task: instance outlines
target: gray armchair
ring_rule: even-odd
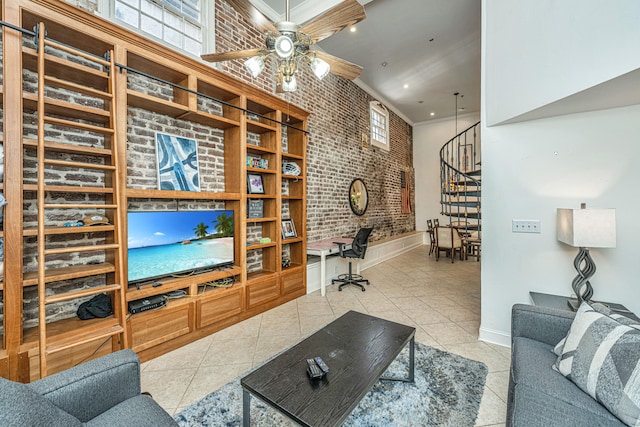
[[[132,350],[123,350],[88,362],[28,384],[17,383],[0,377],[0,426],[107,426],[111,427],[120,426],[176,426],[177,424],[150,396],[141,394],[140,381],[140,362],[138,357]]]

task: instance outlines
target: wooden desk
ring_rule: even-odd
[[[335,242],[345,243],[344,249],[347,250],[351,249],[351,245],[354,239],[350,238],[341,238],[335,237],[307,244],[307,247],[306,251],[307,255],[321,256],[321,264],[320,268],[321,272],[321,295],[325,297],[326,291],[326,283],[327,279],[326,268],[326,257],[329,255],[339,254],[339,247]],[[359,275],[359,263],[357,269]]]

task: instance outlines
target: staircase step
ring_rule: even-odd
[[[446,206],[455,207],[480,207],[480,202],[478,201],[466,201],[468,202],[460,201],[452,201],[450,202],[442,202],[441,204]]]
[[[456,196],[477,197],[481,197],[481,191],[477,190],[467,191],[462,190],[458,191],[446,191],[442,194]]]
[[[469,171],[465,172],[466,175],[475,177],[480,176],[481,176],[481,169],[477,169],[479,170]]]

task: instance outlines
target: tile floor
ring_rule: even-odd
[[[251,368],[350,310],[355,310],[417,327],[416,341],[486,363],[489,371],[476,426],[504,426],[505,420],[510,354],[510,349],[478,341],[478,331],[480,323],[480,263],[472,260],[451,262],[447,257],[436,262],[434,256],[428,257],[428,246],[422,246],[395,258],[363,271],[363,275],[372,281],[365,293],[354,287],[343,288],[342,292],[337,292],[337,286],[328,286],[325,298],[318,291],[304,296],[143,364],[142,369],[142,389],[149,392],[169,413],[174,414]]]

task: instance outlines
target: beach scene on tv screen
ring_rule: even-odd
[[[234,262],[233,221],[233,211],[219,211],[182,211],[160,212],[128,212],[128,281],[133,282],[197,270],[224,264],[230,264]]]

